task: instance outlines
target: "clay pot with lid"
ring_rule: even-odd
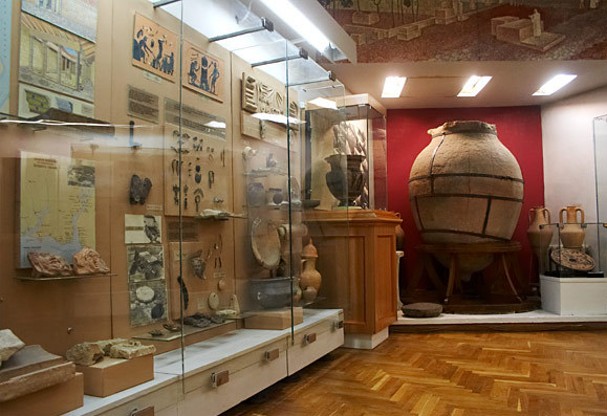
[[[321,274],[316,268],[316,262],[318,257],[318,253],[316,248],[313,244],[311,237],[309,243],[302,249],[302,256],[303,270],[300,276],[300,286],[303,291],[304,300],[310,301],[314,300],[320,289],[322,280]]]
[[[415,223],[424,242],[429,244],[474,243],[509,241],[517,224],[523,200],[524,183],[519,165],[515,157],[499,140],[495,125],[480,121],[450,121],[428,132],[432,138],[428,146],[420,152],[412,166],[409,181],[410,200]],[[460,270],[466,272],[482,270],[492,261],[491,255],[480,258],[460,259]]]

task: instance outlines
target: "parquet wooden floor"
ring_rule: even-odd
[[[499,333],[390,334],[389,339],[372,351],[341,348],[287,379],[282,381],[227,412],[222,416],[403,416],[408,415],[431,416],[497,416],[501,415],[582,416],[607,415],[607,331],[574,331]]]

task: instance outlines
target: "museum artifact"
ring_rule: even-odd
[[[256,279],[249,279],[249,285],[250,293],[253,300],[264,309],[284,307],[290,305],[292,299],[293,293],[291,278],[289,277],[274,277],[276,278]]]
[[[425,244],[476,243],[501,242],[509,241],[516,227],[522,204],[524,181],[516,158],[498,139],[495,125],[476,120],[448,121],[437,128],[427,130],[432,138],[430,144],[420,152],[412,165],[409,182],[409,196],[416,226]],[[492,255],[475,254],[460,257],[460,271],[467,274],[484,269],[493,259]],[[439,259],[443,264],[448,265],[448,259]]]
[[[137,174],[133,174],[130,181],[129,200],[130,204],[144,204],[148,196],[152,186],[152,182],[149,178],[145,178],[142,180]]]
[[[2,363],[10,359],[14,354],[25,346],[25,343],[20,339],[9,329],[2,329],[0,332],[0,367],[2,367]]]
[[[92,342],[85,342],[73,346],[66,351],[66,358],[71,361],[78,365],[85,366],[90,366],[102,360],[104,356],[104,352],[98,343]]]
[[[341,207],[354,206],[356,199],[360,197],[364,189],[365,179],[362,167],[362,162],[367,158],[363,155],[353,154],[332,154],[324,159],[330,166],[330,171],[326,173],[325,179],[328,187],[332,195],[339,200]]]
[[[584,244],[585,234],[584,226],[585,218],[584,211],[579,205],[570,205],[560,210],[559,215],[560,239],[564,248],[582,250]],[[563,214],[567,214],[565,219]],[[580,214],[578,222],[578,213]]]
[[[533,250],[539,261],[541,271],[542,270],[546,270],[547,252],[552,240],[554,230],[549,225],[551,221],[550,213],[548,209],[542,206],[538,206],[530,209],[528,214],[529,224],[527,231],[527,235]]]
[[[32,277],[48,277],[67,276],[71,276],[73,272],[69,264],[60,256],[49,253],[37,252],[32,251],[27,254],[27,257],[32,266]]]
[[[75,275],[98,274],[96,273],[104,274],[109,273],[110,269],[97,251],[88,247],[85,247],[73,255],[73,270]]]
[[[302,257],[303,270],[300,276],[300,286],[303,291],[303,296],[306,301],[313,301],[317,296],[321,286],[322,278],[320,273],[316,268],[316,263],[318,256],[318,252],[316,248],[313,244],[312,238],[310,238],[309,243],[303,248],[301,257]],[[313,287],[314,291],[308,290]]]
[[[595,265],[594,259],[589,255],[579,249],[565,248],[559,248],[551,251],[550,254],[551,259],[558,265],[573,272],[588,272],[594,269]]]

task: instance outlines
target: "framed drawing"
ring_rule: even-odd
[[[176,76],[175,67],[177,60],[178,42],[177,35],[149,19],[135,13],[132,46],[132,63],[133,65],[175,83]]]
[[[224,64],[222,60],[194,46],[188,42],[184,42],[183,75],[182,73],[183,86],[196,92],[200,93],[220,102],[223,102],[225,73],[224,72]]]
[[[96,42],[97,16],[97,6],[98,0],[22,0],[22,10],[45,21],[77,35],[92,42]]]

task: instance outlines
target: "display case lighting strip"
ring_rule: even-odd
[[[308,81],[304,81],[296,83],[291,83],[286,86],[289,87],[293,87],[312,84],[315,83],[330,81],[335,82],[336,80],[336,76],[334,72],[332,71],[327,71],[327,77]]]
[[[273,22],[263,17],[261,19],[261,26],[242,30],[209,38],[209,42],[215,42],[236,37],[258,32],[265,30],[269,32],[274,32],[274,27]]]
[[[309,59],[308,58],[308,54],[306,50],[300,47],[298,55],[292,55],[273,59],[259,62],[251,64],[251,67],[255,67],[267,65],[276,63],[289,61],[292,60],[301,58],[305,60]]]

